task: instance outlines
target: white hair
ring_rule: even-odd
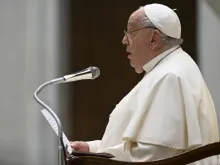
[[[145,27],[150,27],[158,30],[159,31],[160,31],[161,35],[160,40],[161,38],[161,43],[168,47],[169,48],[177,45],[181,45],[183,43],[183,39],[178,39],[170,37],[165,34],[159,30],[149,19],[146,15],[142,15],[140,19],[140,23]],[[143,9],[143,7],[140,7],[140,9]]]

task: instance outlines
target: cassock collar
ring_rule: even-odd
[[[148,73],[153,69],[154,69],[159,62],[168,55],[177,49],[181,47],[179,45],[174,47],[173,47],[163,52],[154,58],[146,64],[143,66],[143,70],[144,69],[146,73]]]

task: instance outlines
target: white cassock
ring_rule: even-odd
[[[113,111],[110,115],[108,124],[103,137],[101,141],[99,140],[88,142],[91,152],[107,152],[115,155],[116,160],[137,162],[150,161],[172,157],[186,151],[211,143],[219,141],[218,127],[216,113],[212,98],[202,76],[198,67],[188,54],[182,50],[180,46],[176,46],[166,51],[157,56],[143,67],[146,73],[142,80],[118,103]],[[217,165],[218,157],[214,156],[191,164],[196,165]]]

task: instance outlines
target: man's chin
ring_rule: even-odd
[[[141,68],[135,68],[135,72],[139,74],[143,73],[145,71]]]
[[[140,74],[143,73],[144,69],[143,71],[143,68],[136,68],[133,63],[130,62],[131,67],[133,67],[134,68],[136,73]]]

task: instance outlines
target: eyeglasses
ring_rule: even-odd
[[[130,34],[134,32],[138,31],[149,28],[153,28],[156,29],[156,27],[152,26],[147,26],[149,27],[145,27],[133,30],[128,31],[124,30],[124,35],[125,35],[128,42],[129,42],[129,37],[130,39],[129,34]]]

